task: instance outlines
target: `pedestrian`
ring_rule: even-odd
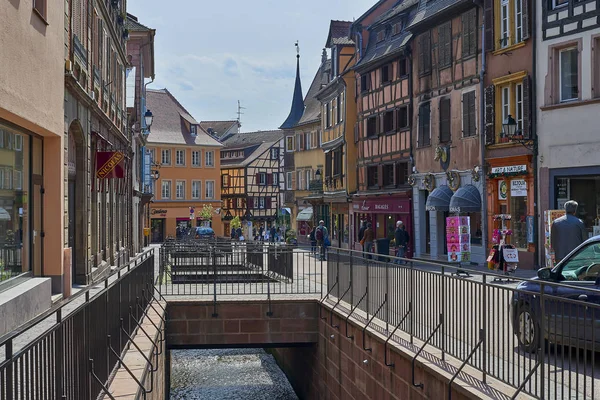
[[[372,228],[372,224],[371,223],[367,223],[367,228],[365,229],[363,238],[364,240],[364,248],[365,258],[371,259],[373,255],[369,254],[372,253],[375,239],[375,233]]]
[[[311,253],[316,256],[317,252],[317,248],[316,231],[316,227],[313,227],[309,235],[309,239],[311,244]]]
[[[577,201],[569,200],[564,205],[566,215],[557,219],[552,223],[551,230],[551,245],[555,255],[555,262],[558,262],[564,258],[574,249],[586,240],[588,235],[584,224],[580,219],[575,216],[578,205]]]
[[[317,246],[319,247],[320,251],[320,261],[326,261],[326,249],[329,238],[328,230],[324,225],[324,220],[319,221],[319,225],[316,229],[315,233],[315,237],[317,242]]]
[[[277,230],[276,231],[275,225],[272,225],[271,229],[270,230],[270,243],[275,243]]]
[[[358,234],[358,240],[361,245],[363,253],[363,257],[364,257],[365,249],[363,238],[364,238],[364,232],[366,229],[367,225],[367,221],[365,220],[366,221],[362,221],[361,224]]]
[[[236,239],[242,241],[244,240],[243,233],[241,227],[238,227],[236,230]]]
[[[261,225],[259,229],[259,240],[262,241],[264,240],[264,227]]]
[[[403,222],[399,220],[396,224],[396,229],[394,233],[395,242],[396,248],[396,254],[395,254],[398,258],[394,260],[395,264],[402,264],[406,262],[402,260],[405,256],[407,242],[407,234],[404,228]]]
[[[231,232],[230,236],[232,240],[235,240],[236,238],[236,230],[235,228],[231,228]]]

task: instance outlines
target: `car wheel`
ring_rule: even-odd
[[[539,324],[537,320],[534,316],[529,305],[522,305],[519,309],[516,322],[517,326],[517,336],[520,348],[528,353],[535,353],[539,349],[540,343],[540,333]]]

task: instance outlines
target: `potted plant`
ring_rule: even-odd
[[[297,244],[297,234],[295,230],[291,229],[290,229],[285,232],[286,240],[285,238],[286,244],[296,246]]]

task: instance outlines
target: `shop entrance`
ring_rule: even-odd
[[[165,223],[165,219],[152,219],[151,222],[151,242],[156,243],[164,242]]]
[[[84,199],[86,198],[84,189],[86,186],[86,181],[84,173],[86,169],[84,164],[86,159],[85,154],[85,145],[83,131],[79,121],[75,120],[71,124],[68,131],[68,244],[71,249],[72,277],[72,282],[79,284],[88,284],[88,278],[86,256],[87,241],[86,228],[84,224],[87,219],[85,212],[87,209]]]

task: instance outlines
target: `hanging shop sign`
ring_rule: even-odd
[[[526,197],[527,195],[527,182],[523,179],[514,179],[516,180],[511,180],[511,196],[514,197]]]
[[[124,164],[125,156],[123,152],[96,152],[96,175],[98,179],[105,179],[116,178],[120,179],[125,177],[125,168]]]
[[[502,180],[498,182],[498,199],[501,200],[506,200],[507,198],[507,194],[508,190],[507,188],[507,184],[505,180]]]
[[[401,199],[399,198],[382,198],[378,199],[368,199],[353,202],[352,208],[354,212],[377,213],[408,213],[410,210],[410,200],[406,198]]]
[[[527,170],[527,165],[515,165],[511,166],[507,166],[493,167],[488,177],[491,178],[517,176],[526,174]]]
[[[165,209],[152,209],[151,211],[151,215],[155,216],[156,215],[162,216],[166,216],[167,212],[167,210]]]

